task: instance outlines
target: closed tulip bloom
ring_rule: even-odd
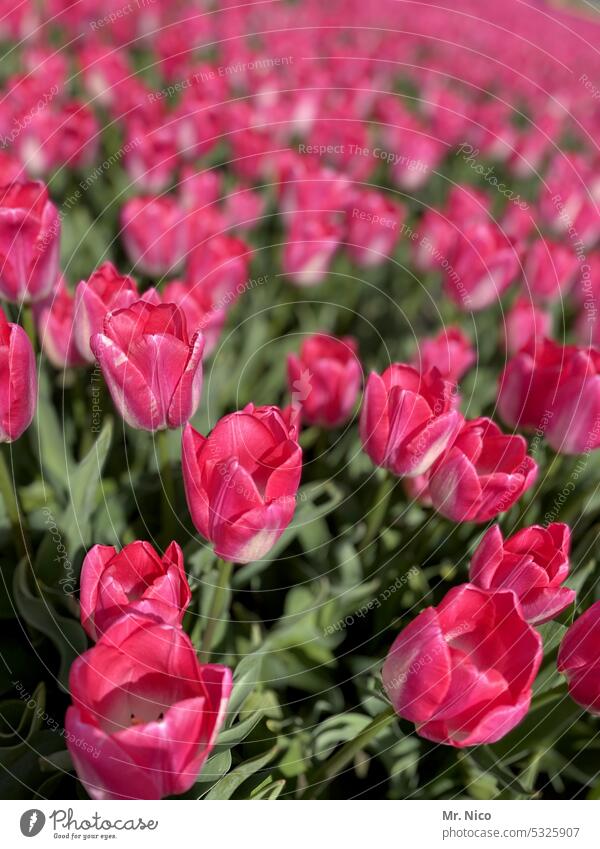
[[[511,591],[490,592],[468,584],[464,584],[450,590],[437,607],[428,607],[400,632],[390,649],[382,670],[383,684],[395,710],[402,717],[415,723],[417,733],[424,738],[459,748],[492,743],[502,738],[522,720],[529,708],[532,693],[531,688],[542,659],[542,641],[540,636],[522,617],[518,601]]]
[[[79,778],[93,799],[156,799],[183,793],[193,785],[212,749],[224,717],[232,685],[231,670],[219,665],[201,665],[189,638],[181,628],[158,622],[137,613],[118,620],[99,640],[95,646],[76,659],[70,671],[70,690],[73,703],[66,712],[67,744]]]
[[[452,249],[447,266],[444,270],[444,285],[446,293],[463,310],[480,310],[498,301],[501,295],[516,278],[519,268],[519,256],[497,224],[488,220],[473,220],[465,225],[460,231]]]
[[[537,474],[537,464],[527,453],[527,443],[523,437],[503,434],[495,423],[486,418],[480,418],[465,423],[452,446],[430,472],[429,493],[434,507],[443,515],[456,522],[472,521],[485,522],[510,508],[535,481]]]
[[[358,265],[367,268],[378,266],[384,262],[392,255],[401,233],[401,227],[406,217],[405,209],[399,204],[393,201],[380,191],[368,191],[356,192],[352,198],[351,206],[347,209],[347,249],[350,256]]]
[[[453,442],[462,424],[462,416],[454,409],[453,398],[454,385],[443,379],[436,368],[422,374],[411,366],[403,364],[392,364],[380,375],[372,372],[368,379],[362,406],[360,422],[360,432],[364,450],[375,464],[386,468],[396,475],[414,477],[424,474]]]
[[[108,312],[127,307],[140,298],[134,279],[127,275],[121,275],[111,262],[105,262],[96,269],[87,281],[82,281],[78,284],[75,294],[75,337],[78,350],[88,363],[94,362],[94,356],[90,347],[90,339],[94,334],[102,332],[104,319]]]
[[[340,224],[328,213],[318,213],[307,215],[300,213],[294,213],[283,253],[283,270],[298,287],[311,287],[320,283],[328,271],[334,255],[342,241],[343,230]]]
[[[223,308],[235,302],[246,288],[249,275],[249,267],[252,251],[244,241],[236,237],[222,234],[218,234],[203,240],[191,251],[186,271],[186,277],[193,285],[195,292],[217,308]]]
[[[52,364],[58,369],[80,366],[86,363],[77,350],[74,328],[74,299],[61,276],[57,288],[44,302],[34,305],[41,344],[44,352]]]
[[[195,413],[200,399],[202,384],[202,358],[204,339],[199,330],[189,339],[184,316],[174,304],[153,304],[139,300],[130,307],[106,314],[103,332],[95,334],[91,340],[91,348],[100,365],[115,406],[131,427],[152,431],[180,427]]]
[[[219,340],[227,315],[226,309],[213,306],[210,296],[207,291],[200,286],[195,286],[182,280],[175,280],[168,283],[163,290],[163,299],[165,303],[174,303],[184,313],[189,335],[201,330],[205,341],[205,347],[203,353],[204,358],[208,357],[214,350]]]
[[[593,348],[586,349],[573,346],[562,346],[550,340],[544,340],[540,344],[526,348],[510,361],[500,379],[498,399],[498,407],[503,420],[512,426],[543,430],[546,438],[555,451],[565,454],[588,453],[600,446],[600,352]]]
[[[174,198],[170,196],[135,198],[125,203],[121,215],[121,222],[123,241],[129,258],[144,273],[153,278],[176,272],[182,265],[187,249],[187,238],[182,209]]]
[[[351,414],[359,393],[362,379],[362,370],[357,354],[357,342],[349,337],[339,339],[323,334],[316,334],[304,341],[299,356],[293,355],[288,356],[288,383],[294,404],[299,406],[303,418],[307,423],[332,428],[344,423]]]
[[[33,348],[25,330],[18,325],[8,322],[2,309],[0,307],[0,442],[12,442],[19,438],[29,426],[35,413],[37,392],[37,377],[35,356]]]
[[[81,623],[91,639],[95,640],[123,615],[137,612],[168,624],[180,625],[191,598],[191,593],[185,572],[182,550],[175,541],[170,544],[161,558],[149,542],[137,541],[124,546],[119,553],[113,546],[95,545],[87,554],[82,565],[80,580]]]
[[[506,315],[504,325],[504,339],[506,348],[509,354],[514,355],[524,348],[549,335],[551,331],[552,318],[550,313],[542,307],[537,306],[527,297],[523,296],[516,299],[516,300]]]
[[[495,590],[512,590],[519,599],[524,617],[531,625],[538,625],[554,618],[574,601],[576,592],[561,585],[569,575],[570,529],[566,524],[552,523],[545,527],[534,525],[523,529],[504,541],[499,525],[492,526],[485,534],[473,555],[470,566],[470,578],[472,583],[484,589]]]
[[[458,327],[449,327],[439,332],[437,336],[420,341],[418,354],[414,359],[414,364],[422,373],[436,367],[444,379],[453,383],[458,382],[461,378],[470,368],[476,360],[476,355],[468,338]]]
[[[0,231],[2,235],[0,246],[0,297],[15,303],[30,303],[42,300],[50,294],[57,282],[59,273],[59,256],[61,223],[57,209],[49,199],[46,187],[40,182],[16,182],[0,190]]]
[[[565,634],[558,653],[557,668],[567,679],[569,692],[573,700],[592,714],[600,715],[600,601],[594,604],[573,622]]]
[[[187,502],[195,527],[214,547],[215,553],[223,559],[240,563],[247,563],[264,557],[279,538],[292,519],[302,466],[302,452],[297,440],[297,430],[289,417],[286,421],[277,407],[255,407],[250,403],[244,410],[226,416],[219,421],[208,437],[202,436],[189,425],[184,429],[182,445],[182,465]]]
[[[567,245],[541,238],[535,241],[529,248],[526,255],[524,273],[526,285],[534,298],[544,301],[553,301],[565,296],[570,289],[575,279],[579,265],[579,260],[572,248]]]

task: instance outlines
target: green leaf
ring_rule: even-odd
[[[264,799],[273,800],[277,799],[285,787],[286,782],[284,778],[274,782],[271,777],[269,777],[250,793],[250,800]]]
[[[257,710],[249,715],[248,717],[230,728],[222,731],[218,736],[216,745],[220,748],[226,747],[231,748],[239,744],[247,737],[260,721],[264,714],[263,710]]]
[[[228,725],[231,726],[235,719],[244,701],[257,684],[261,679],[261,672],[263,656],[262,653],[255,652],[244,657],[237,667],[234,673],[234,681],[231,696],[228,705]]]
[[[59,680],[65,690],[68,690],[68,676],[71,665],[76,658],[87,649],[87,638],[79,622],[57,613],[47,600],[34,595],[28,584],[28,566],[25,560],[22,560],[15,571],[14,584],[15,603],[19,612],[28,625],[37,630],[49,638],[58,650],[61,660]]]
[[[223,799],[229,799],[242,783],[255,774],[272,760],[277,750],[277,746],[275,746],[264,754],[258,757],[243,763],[234,770],[222,778],[209,792],[204,798],[208,800]]]
[[[111,442],[113,425],[111,419],[107,419],[97,440],[88,453],[70,474],[68,484],[69,502],[59,522],[59,526],[63,529],[68,542],[68,548],[72,555],[81,547],[88,547],[91,543],[92,514],[97,503],[98,490]]]

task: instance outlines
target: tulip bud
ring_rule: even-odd
[[[52,364],[57,368],[62,369],[84,365],[84,361],[77,350],[74,328],[74,299],[61,276],[56,290],[49,296],[47,300],[34,305],[41,344],[44,352]]]
[[[210,237],[195,246],[191,252],[187,268],[186,278],[193,283],[194,289],[198,295],[202,295],[203,299],[220,309],[233,303],[242,293],[247,284],[249,273],[249,265],[252,251],[244,241],[236,237],[221,234]]]
[[[59,271],[59,254],[61,221],[56,207],[49,201],[46,187],[40,182],[16,182],[1,189],[0,208],[0,230],[2,234],[2,244],[0,248],[0,296],[14,303],[25,304],[42,300],[50,294],[57,282]]]
[[[516,596],[510,591],[489,592],[467,583],[450,590],[437,607],[428,607],[403,629],[393,643],[382,669],[383,684],[395,710],[402,717],[415,723],[417,733],[424,738],[459,748],[492,743],[502,738],[520,722],[528,711],[532,694],[531,688],[543,656],[541,636],[523,619]]]
[[[393,364],[380,375],[372,373],[368,379],[361,412],[360,431],[363,448],[376,465],[385,467],[398,476],[417,477],[425,473],[452,443],[462,424],[462,417],[453,407],[453,385],[443,379],[436,368],[422,374],[409,365]]]
[[[349,337],[339,339],[323,334],[316,334],[303,342],[299,358],[294,354],[288,357],[288,383],[292,398],[292,405],[298,406],[304,419],[307,423],[333,428],[343,423],[349,418],[360,390],[362,371],[357,355],[357,342]]]
[[[30,341],[25,331],[19,325],[8,322],[2,309],[0,309],[0,361],[2,365],[0,372],[0,442],[12,442],[19,438],[29,426],[35,413],[37,390],[37,377],[35,355]]]
[[[472,584],[488,590],[512,590],[519,600],[525,620],[535,626],[554,618],[575,600],[575,592],[561,585],[567,578],[569,571],[570,529],[566,524],[552,523],[545,527],[535,525],[523,529],[504,541],[499,525],[492,526],[483,537],[472,557],[469,574]]]
[[[75,294],[75,306],[74,329],[77,348],[86,361],[91,363],[95,359],[90,347],[90,339],[94,334],[102,332],[104,319],[108,312],[127,307],[140,298],[135,281],[131,277],[119,274],[111,262],[105,262],[96,269],[87,281],[82,281],[78,284]]]
[[[182,311],[185,316],[188,331],[192,336],[197,330],[201,331],[205,340],[205,347],[203,353],[204,358],[208,357],[216,347],[226,319],[227,314],[226,309],[213,306],[208,292],[199,286],[195,286],[184,281],[176,280],[168,283],[163,290],[163,298],[165,303],[173,303]]]
[[[343,233],[341,225],[327,213],[317,213],[308,217],[298,213],[294,213],[283,253],[283,269],[295,285],[303,287],[314,286],[321,282],[328,270],[334,255],[342,239]]]
[[[182,465],[187,502],[194,524],[199,532],[214,545],[215,554],[223,559],[239,563],[247,563],[264,557],[279,538],[293,517],[302,464],[302,452],[297,440],[296,426],[285,421],[278,407],[255,407],[250,403],[244,410],[226,416],[219,421],[208,437],[203,437],[189,425],[184,429],[182,445]]]
[[[183,213],[176,200],[169,196],[134,198],[124,205],[121,215],[121,224],[124,244],[131,261],[150,277],[158,277],[176,272],[182,265],[187,249],[186,229],[183,219]]]
[[[401,227],[407,214],[400,204],[388,199],[383,193],[376,191],[364,191],[353,194],[351,207],[347,211],[347,242],[349,255],[359,265],[366,268],[378,266],[391,256],[400,236]]]
[[[595,715],[600,715],[600,665],[598,661],[600,641],[600,601],[595,603],[572,623],[567,631],[560,646],[557,662],[558,671],[566,677],[571,698],[586,710]]]
[[[529,247],[525,261],[525,282],[533,297],[539,300],[552,301],[563,297],[567,294],[573,283],[579,266],[579,261],[574,251],[567,245],[540,238]]]
[[[111,625],[125,614],[129,615],[136,612],[168,624],[180,625],[191,598],[191,594],[185,571],[182,551],[177,543],[172,542],[161,559],[149,542],[136,541],[127,545],[118,553],[113,546],[95,545],[87,554],[82,565],[80,580],[81,589],[80,596],[81,619],[82,625],[92,640],[97,640]]]
[[[469,340],[458,327],[449,327],[439,332],[438,336],[423,340],[419,344],[419,351],[413,362],[414,366],[424,373],[435,367],[444,379],[454,383],[458,382],[476,360],[476,355]]]
[[[534,345],[537,340],[549,335],[551,331],[552,318],[550,313],[536,305],[526,297],[518,297],[512,306],[506,316],[504,327],[504,340],[507,351],[513,356],[524,348]]]
[[[152,304],[140,299],[127,308],[108,313],[104,320],[104,331],[91,337],[91,348],[99,363],[116,408],[131,427],[152,431],[179,427],[190,419],[196,410],[200,399],[202,383],[202,354],[204,346],[203,335],[198,331],[189,339],[184,316],[174,304]]]
[[[74,661],[70,674],[70,688],[73,704],[68,708],[65,720],[66,741],[78,775],[92,799],[157,799],[185,792],[194,784],[213,747],[224,717],[232,685],[232,677],[229,668],[212,664],[201,666],[189,638],[181,628],[133,613],[118,620],[101,636],[96,645]]]

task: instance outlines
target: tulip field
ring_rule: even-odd
[[[590,3],[399,0],[259,0],[242,4],[204,0],[0,0],[0,800],[591,800],[600,798],[600,16]]]

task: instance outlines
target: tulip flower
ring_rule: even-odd
[[[527,444],[524,437],[504,434],[490,419],[480,418],[465,423],[452,446],[438,461],[430,473],[428,491],[434,507],[444,516],[456,522],[485,522],[510,508],[535,481],[537,474],[537,463],[527,455]]]
[[[190,419],[198,407],[202,385],[202,356],[204,345],[202,333],[197,331],[189,339],[184,316],[174,304],[153,304],[140,300],[127,308],[108,313],[105,318],[103,331],[91,337],[91,349],[99,363],[116,408],[131,427],[152,431],[179,427]]]
[[[414,366],[422,372],[426,372],[435,367],[445,380],[455,383],[467,372],[476,360],[476,355],[469,340],[458,327],[449,327],[440,332],[436,337],[422,340],[419,344],[419,351],[413,362]]]
[[[463,310],[480,310],[494,303],[515,279],[519,269],[519,256],[497,224],[488,220],[478,220],[466,223],[458,235],[444,269],[444,285],[446,293]]]
[[[594,715],[600,715],[600,658],[598,649],[600,644],[600,601],[595,603],[572,623],[567,631],[560,646],[557,661],[558,670],[566,677],[570,695],[575,702]]]
[[[181,206],[170,196],[150,197],[130,199],[122,208],[121,221],[123,241],[130,260],[148,276],[157,277],[176,272],[182,265],[187,249],[186,231]]]
[[[350,416],[359,393],[362,379],[362,370],[357,355],[357,342],[349,337],[339,339],[323,334],[317,334],[304,340],[299,357],[293,354],[288,357],[288,382],[293,404],[297,404],[305,421],[310,424],[333,428],[345,422]]]
[[[283,270],[295,285],[302,287],[310,287],[320,283],[328,271],[334,255],[342,241],[343,231],[341,224],[328,213],[318,213],[309,215],[294,214],[283,253]]]
[[[55,291],[49,296],[47,300],[34,305],[42,348],[50,361],[56,368],[62,369],[84,365],[85,361],[81,356],[77,348],[74,327],[74,316],[75,304],[74,299],[61,276]]]
[[[224,717],[232,685],[231,670],[219,665],[200,665],[189,637],[180,628],[136,614],[120,618],[100,639],[96,645],[74,661],[70,674],[70,690],[73,703],[67,710],[65,724],[67,744],[78,775],[92,799],[156,799],[183,793],[193,785],[212,749]]]
[[[426,472],[452,443],[462,424],[462,416],[454,409],[453,398],[454,385],[443,379],[436,367],[422,374],[412,366],[401,364],[392,364],[381,376],[373,372],[368,378],[360,417],[360,432],[364,450],[376,465],[385,467],[398,476],[418,477]]]
[[[600,446],[600,353],[593,348],[586,349],[573,346],[561,346],[550,340],[544,340],[539,345],[526,348],[510,361],[500,379],[498,399],[498,408],[503,419],[508,425],[541,429],[550,445],[559,453],[568,454],[588,453]]]
[[[570,530],[566,524],[552,523],[545,527],[535,525],[524,528],[505,541],[499,526],[494,524],[485,534],[473,555],[470,566],[470,579],[473,584],[487,590],[512,590],[519,599],[525,620],[535,626],[554,618],[574,601],[576,593],[572,590],[562,586],[569,572]]]
[[[347,233],[346,237],[348,253],[355,262],[362,267],[369,268],[380,265],[388,259],[392,254],[401,234],[401,228],[406,216],[404,208],[379,191],[363,191],[353,193],[351,206],[347,209]]]
[[[424,738],[459,748],[496,742],[516,726],[528,711],[532,694],[531,688],[543,656],[541,637],[522,617],[518,601],[513,592],[500,590],[493,593],[466,583],[450,590],[438,606],[426,608],[399,633],[388,654],[382,672],[383,684],[397,714],[415,724],[417,733]]]
[[[0,192],[0,230],[2,237],[0,248],[0,297],[15,303],[30,303],[42,300],[52,292],[58,280],[61,220],[54,204],[49,200],[46,187],[40,182],[16,182],[2,188]]]
[[[536,340],[541,340],[550,334],[552,321],[551,314],[543,308],[536,305],[524,295],[517,298],[506,315],[504,326],[504,342],[507,350],[511,355],[515,355],[524,348],[535,345]]]
[[[220,309],[233,303],[245,289],[249,275],[249,265],[252,251],[244,241],[234,236],[219,234],[198,243],[191,251],[186,271],[186,278],[193,283],[194,289],[198,294],[202,293],[205,301]]]
[[[579,265],[578,257],[572,248],[564,244],[541,238],[532,243],[526,254],[524,273],[526,285],[534,298],[543,301],[553,301],[565,296],[573,284]]]
[[[136,612],[168,624],[180,625],[192,595],[185,574],[182,550],[175,541],[170,544],[161,558],[149,542],[135,541],[125,546],[118,552],[113,546],[95,545],[87,554],[82,565],[80,580],[80,604],[82,625],[92,640],[97,640],[112,624],[123,616]]]
[[[37,392],[37,376],[35,356],[31,343],[25,331],[19,325],[8,322],[2,309],[0,309],[0,442],[12,442],[19,438],[29,426],[35,413]]]
[[[164,303],[173,303],[182,311],[185,316],[188,332],[192,335],[198,330],[202,331],[205,342],[203,357],[208,357],[216,347],[227,316],[226,309],[213,306],[209,293],[201,286],[195,286],[182,280],[170,281],[164,288],[163,293]]]
[[[95,360],[90,347],[90,339],[94,334],[102,332],[104,319],[108,312],[127,307],[140,298],[135,281],[130,276],[120,275],[112,263],[106,261],[96,269],[87,281],[82,281],[78,284],[75,294],[75,305],[74,328],[77,347],[83,358],[90,363]]]
[[[217,556],[232,562],[247,563],[264,557],[279,538],[292,519],[302,466],[302,452],[297,440],[297,430],[290,418],[286,421],[277,407],[256,407],[250,404],[242,410],[226,416],[219,421],[207,438],[188,425],[184,430],[182,444],[182,466],[187,503],[195,526],[201,535],[212,543]]]

